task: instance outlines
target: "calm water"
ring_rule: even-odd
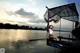
[[[27,30],[21,30],[7,29],[0,29],[0,48],[5,48],[6,49],[6,53],[54,53],[52,52],[58,53],[59,49],[54,48],[46,45],[46,40],[42,40],[34,41],[29,42],[29,40],[34,39],[42,39],[47,37],[46,34],[47,36],[47,32],[45,31],[41,31]],[[65,32],[61,32],[61,36],[66,36],[66,34],[68,38],[71,33]],[[59,34],[59,32],[53,32],[55,33],[53,34],[58,36]]]

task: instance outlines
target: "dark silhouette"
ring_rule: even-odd
[[[75,23],[75,27],[78,27],[79,23],[77,20]]]
[[[77,40],[74,44],[74,45],[68,48],[63,49],[61,52],[62,53],[80,53],[80,26],[78,27],[73,30],[72,31],[72,35],[76,37]]]
[[[72,31],[72,33],[76,38],[80,40],[80,26],[76,28]]]
[[[20,26],[16,24],[14,25],[10,25],[12,24],[6,23],[7,24],[0,23],[0,29],[18,29],[31,30],[46,30],[44,28],[40,28],[36,27],[35,28],[28,26],[23,26],[25,25]]]

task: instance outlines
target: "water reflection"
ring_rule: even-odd
[[[29,32],[30,31],[23,30],[19,30],[7,29],[0,29],[0,40],[3,41],[10,40],[11,41],[24,40],[28,40],[29,36],[28,38]],[[25,37],[25,38],[24,39],[24,37]]]
[[[59,51],[59,49],[56,49],[52,47],[46,45],[46,40],[38,41],[34,41],[30,42],[27,40],[33,39],[37,39],[46,38],[46,31],[41,31],[27,30],[22,30],[8,29],[0,29],[0,48],[5,48],[6,49],[6,53],[53,53],[54,51],[54,53]],[[54,32],[55,35],[59,35],[59,33],[58,32]],[[63,32],[63,34],[64,34],[64,33]]]

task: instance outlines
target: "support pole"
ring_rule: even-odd
[[[61,21],[60,19],[60,23],[59,32],[59,36],[61,36]]]
[[[74,28],[74,21],[72,25],[72,31]],[[73,36],[72,34],[72,38],[73,39]],[[74,41],[72,40],[72,42]]]
[[[46,7],[48,11],[48,17],[47,28],[47,34],[50,39],[49,32],[49,9],[46,5]]]

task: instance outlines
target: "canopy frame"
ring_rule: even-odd
[[[60,28],[59,28],[60,29],[59,31],[59,35],[60,35],[60,30],[61,30],[61,20],[60,19],[61,19],[62,17],[69,17],[72,16],[72,18],[75,18],[74,16],[76,16],[76,20],[75,19],[74,20],[70,20],[71,19],[63,18],[64,19],[68,20],[73,22],[73,25],[74,25],[74,21],[75,23],[78,22],[79,19],[78,17],[79,17],[79,15],[78,13],[75,6],[75,3],[71,3],[71,4],[63,5],[63,6],[59,6],[59,7],[52,8],[50,9],[50,8],[48,8],[46,5],[47,10],[44,16],[44,18],[47,23],[47,34],[49,37],[50,38],[50,35],[49,35],[49,22],[54,21],[55,22],[56,20],[55,19],[51,19],[51,17],[54,17],[55,15],[59,14],[58,16],[61,18],[59,19],[58,21],[60,20]],[[56,13],[57,13],[50,17],[50,13],[48,12],[53,9],[61,8],[61,7],[69,6],[70,7],[70,6],[73,6],[74,8],[71,8],[75,12],[75,14],[69,15],[70,13],[68,12],[68,10],[67,11],[68,16],[60,16],[61,14],[58,13],[61,13],[62,10]],[[47,39],[47,45],[51,45],[49,44],[50,42],[49,41],[51,41],[52,42],[51,40]],[[59,46],[57,44],[58,48],[65,48],[60,46]],[[45,16],[47,12],[47,16],[48,18],[45,18]],[[64,37],[59,37],[61,41],[61,38],[64,38]],[[74,26],[72,26],[72,30],[74,28]],[[63,44],[62,42],[61,43],[60,42],[57,42],[59,44],[59,43],[61,44],[62,43]],[[73,35],[71,40],[73,40]],[[70,39],[70,37],[66,39]],[[53,42],[55,42],[54,40]],[[53,47],[55,47],[54,45]],[[65,8],[68,9],[68,8]],[[72,45],[72,44],[69,44]],[[65,45],[68,46],[68,45]],[[69,43],[71,43],[69,42]],[[53,11],[52,11],[53,12]],[[69,13],[69,14],[68,13]],[[51,20],[50,20],[51,19]]]

